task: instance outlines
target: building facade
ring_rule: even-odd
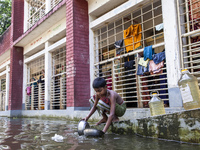
[[[139,114],[149,108],[148,103],[151,98],[151,93],[157,91],[164,102],[165,108],[171,112],[182,110],[182,100],[178,84],[181,73],[181,69],[187,69],[198,78],[199,76],[199,30],[199,8],[200,0],[100,0],[14,0],[12,3],[12,21],[11,25],[1,37],[0,50],[0,110],[0,116],[25,115],[31,116],[38,115],[56,115],[60,116],[67,115],[75,117],[83,117],[88,111],[90,106],[88,100],[94,93],[91,85],[95,77],[101,76],[106,79],[108,88],[117,91],[125,101],[128,109],[127,114],[132,111]],[[146,115],[136,117],[148,116],[149,114]]]

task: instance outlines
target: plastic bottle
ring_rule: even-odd
[[[158,97],[158,93],[154,92],[152,93],[152,97],[149,103],[149,104],[151,115],[152,116],[165,114],[165,110],[163,100]]]
[[[200,95],[198,83],[197,78],[191,74],[190,73],[187,69],[185,69],[180,72],[182,72],[180,80],[178,81],[178,85],[181,92],[183,102],[183,106],[185,110],[193,109],[198,108],[200,108]]]

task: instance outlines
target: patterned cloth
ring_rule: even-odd
[[[106,97],[102,97],[98,102],[97,107],[97,109],[100,115],[101,114],[104,112],[108,113],[109,115],[110,111],[110,99]],[[126,105],[124,102],[120,105],[116,103],[115,110],[115,115],[119,117],[123,116],[126,111]],[[93,96],[89,99],[90,104],[92,105],[90,106],[93,106],[95,101],[95,95]]]

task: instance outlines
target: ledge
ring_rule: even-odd
[[[200,109],[194,109],[192,110],[184,111],[173,113],[157,116],[150,117],[139,119],[128,120],[124,121],[120,121],[112,124],[109,128],[108,132],[111,132],[119,134],[135,134],[140,135],[144,137],[147,137],[156,138],[169,140],[183,142],[183,143],[187,143],[200,144],[200,113]],[[102,124],[96,127],[99,129],[103,129],[103,128],[105,124]]]

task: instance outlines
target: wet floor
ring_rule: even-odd
[[[148,150],[152,149],[157,150],[186,150],[190,149],[195,150],[200,150],[200,145],[183,144],[175,142],[158,140],[157,139],[145,138],[134,135],[124,135],[110,134],[106,134],[101,138],[87,138],[83,136],[78,136],[77,129],[77,122],[68,121],[64,120],[50,120],[29,118],[25,118],[21,119],[17,118],[11,119],[2,117],[0,120],[0,150],[8,149],[15,150],[21,149],[32,150],[59,150],[57,149],[66,150],[134,150]]]

